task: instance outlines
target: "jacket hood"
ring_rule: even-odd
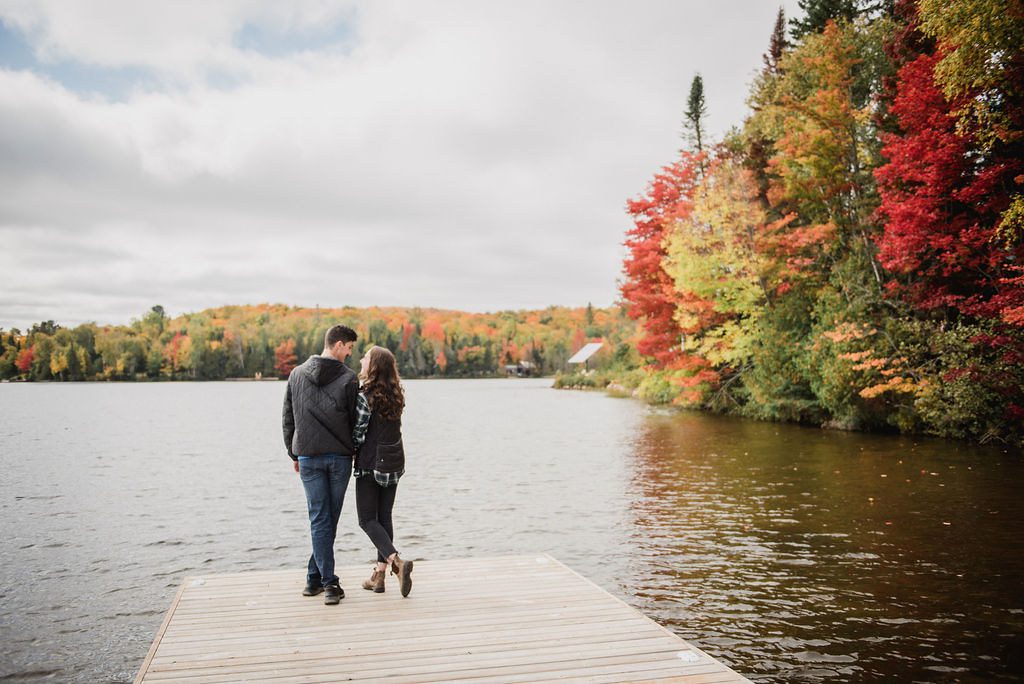
[[[345,364],[333,358],[316,355],[312,355],[300,367],[301,371],[317,386],[323,386],[330,383],[350,370]]]

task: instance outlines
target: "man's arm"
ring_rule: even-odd
[[[348,383],[346,398],[347,408],[348,414],[353,423],[355,422],[358,397],[360,393],[359,388],[359,381],[357,376],[353,373]]]
[[[288,455],[294,461],[297,467],[297,458],[292,452],[291,446],[295,431],[295,423],[292,404],[291,391],[290,382],[287,384],[282,415],[283,436]]]

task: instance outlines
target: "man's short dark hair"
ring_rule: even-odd
[[[357,341],[357,333],[352,329],[343,325],[334,325],[328,329],[325,335],[325,348],[329,348],[340,342],[346,343]]]

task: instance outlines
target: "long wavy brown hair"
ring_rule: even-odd
[[[402,387],[394,355],[386,347],[374,346],[369,351],[369,361],[365,375],[361,377],[362,381],[362,389],[373,412],[377,413],[387,420],[397,420],[401,417],[404,407],[404,391]]]

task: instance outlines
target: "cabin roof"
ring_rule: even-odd
[[[589,359],[595,353],[602,348],[603,344],[602,342],[594,342],[592,343],[588,343],[575,353],[568,361],[568,363],[583,363]]]

